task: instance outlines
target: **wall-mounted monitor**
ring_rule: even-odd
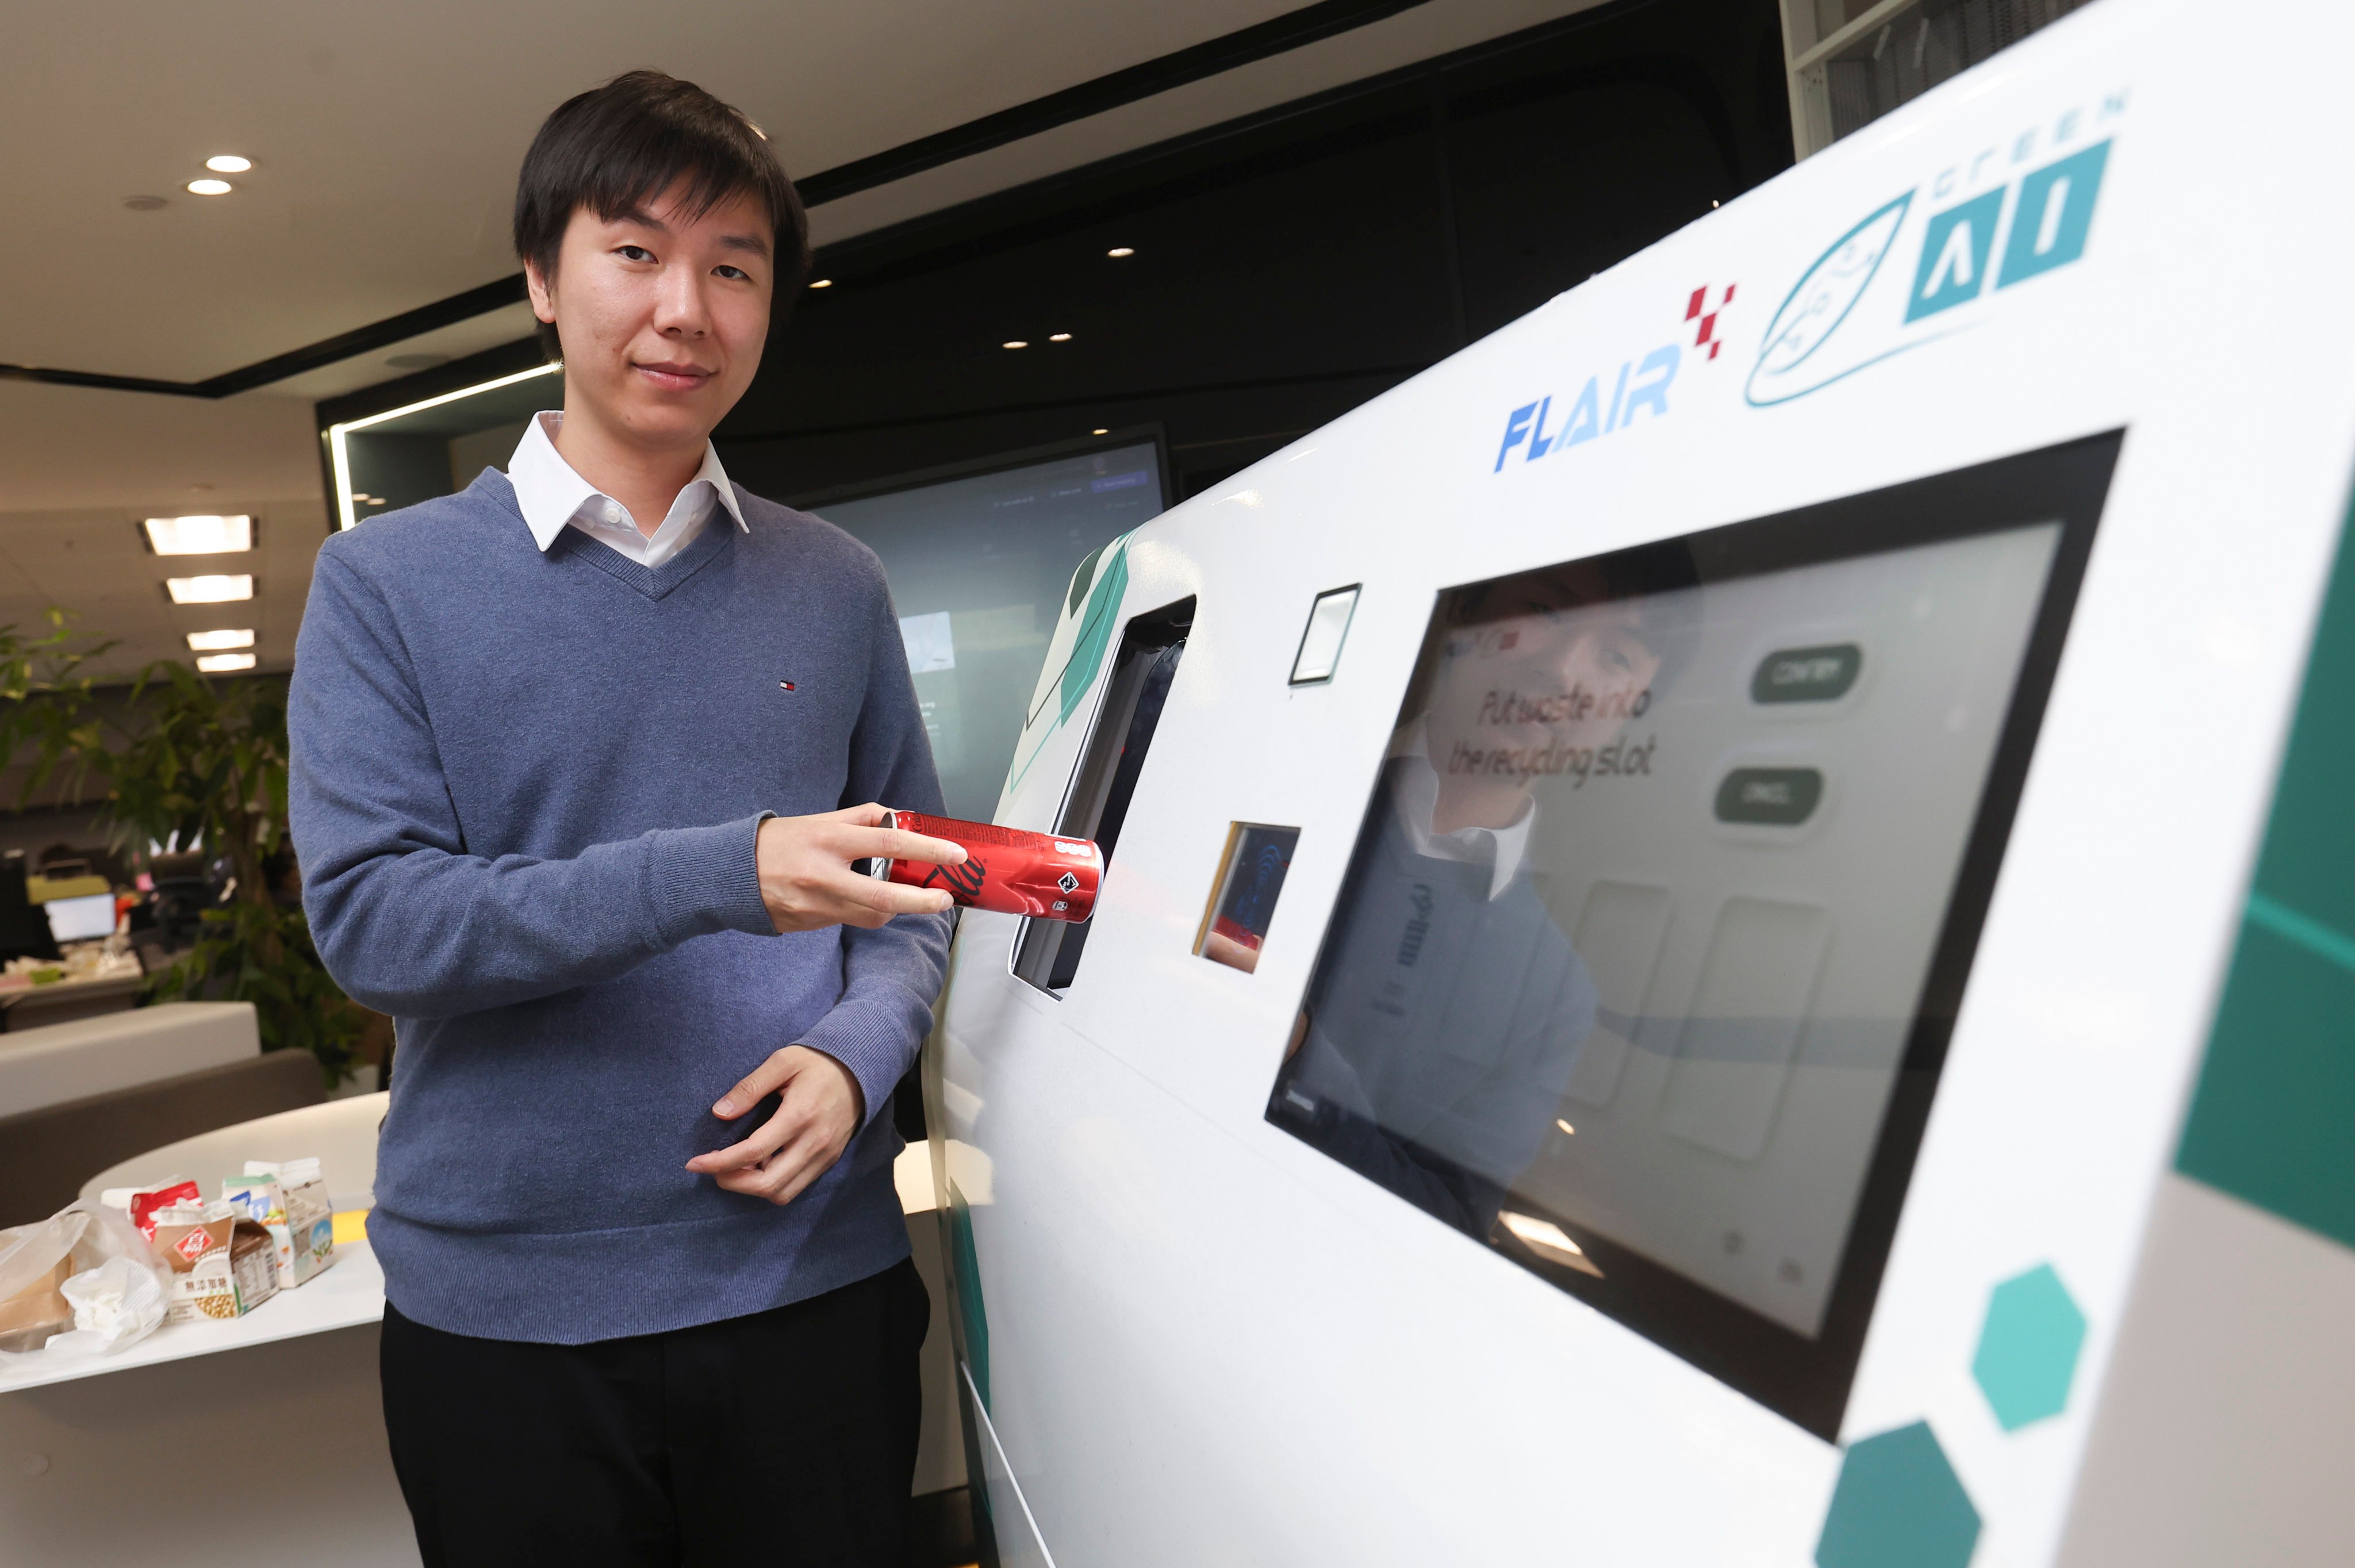
[[[1156,433],[1146,431],[1038,450],[805,499],[797,504],[844,528],[877,552],[886,570],[949,815],[981,821],[993,817],[1024,717],[1075,569],[1089,556],[1165,509],[1166,466]]]
[[[1267,1115],[1271,1123],[1824,1435],[1836,1432],[2119,443],[2105,436],[1648,547],[1548,564],[1440,593]]]

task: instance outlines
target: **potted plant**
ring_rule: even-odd
[[[0,626],[0,762],[27,766],[18,805],[48,790],[62,804],[96,804],[109,822],[115,845],[144,861],[153,844],[198,848],[224,873],[222,899],[203,913],[193,949],[148,981],[146,997],[245,1000],[255,1005],[263,1050],[304,1049],[316,1057],[331,1088],[354,1066],[366,1017],[328,976],[309,936],[286,827],[288,749],[284,683],[265,677],[218,681],[176,660],[152,662],[125,687],[101,687],[90,664],[114,645],[74,631],[69,613],[52,609],[46,630],[29,637]]]

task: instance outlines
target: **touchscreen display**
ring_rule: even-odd
[[[1813,1425],[1830,1381],[1843,1400],[1864,1311],[1827,1328],[1844,1285],[1868,1307],[2025,763],[2115,442],[2089,443],[1679,541],[1528,571],[1441,594],[1273,1096],[1269,1119],[1409,1202],[1585,1297]],[[1858,1218],[1876,1180],[1893,1185],[1860,1254]],[[1893,1148],[1891,1106],[1910,1073],[1920,1091]]]

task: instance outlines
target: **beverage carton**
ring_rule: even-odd
[[[200,1204],[185,1201],[156,1212],[155,1249],[170,1272],[166,1321],[176,1323],[208,1318],[227,1319],[250,1312],[277,1292],[278,1286],[274,1243],[265,1227],[240,1218],[240,1208],[226,1201]]]
[[[306,1282],[334,1262],[334,1225],[331,1206],[316,1157],[282,1162],[247,1161],[244,1177],[224,1179],[222,1199],[239,1209],[242,1217],[262,1226],[272,1237],[279,1287],[292,1289]]]

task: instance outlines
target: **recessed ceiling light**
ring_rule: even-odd
[[[1026,348],[1029,346],[1028,340],[1007,340],[1002,343],[1001,347],[1006,349],[1014,350]]]
[[[1050,335],[1050,341],[1059,343],[1071,341],[1073,336],[1068,332],[1061,332]]]
[[[186,188],[190,193],[204,196],[217,196],[229,193],[233,188],[229,182],[216,178],[200,178],[188,182]]]
[[[1091,431],[1092,435],[1102,436],[1109,433],[1108,428],[1099,427]]]
[[[1106,253],[1109,258],[1115,259],[1128,258],[1135,253],[1133,248],[1123,246],[1110,249]]]
[[[253,596],[253,578],[251,574],[216,574],[166,579],[167,591],[174,603],[211,603],[250,600]]]
[[[819,278],[810,282],[807,286],[812,289],[822,289],[833,286],[833,281],[829,278]]]
[[[251,517],[247,515],[225,516],[201,515],[145,518],[143,526],[155,554],[167,556],[243,552],[252,549]]]
[[[250,159],[235,155],[216,155],[207,159],[205,166],[208,169],[218,173],[230,174],[246,172],[251,169],[252,164]]]
[[[223,629],[186,634],[186,642],[191,651],[201,652],[250,648],[255,645],[256,635],[252,628],[240,629]]]
[[[205,673],[222,673],[253,668],[257,662],[256,656],[250,653],[225,653],[200,656],[195,661],[198,670]]]
[[[149,212],[159,210],[167,204],[165,197],[152,195],[135,195],[124,198],[123,204],[128,209],[138,212]]]

